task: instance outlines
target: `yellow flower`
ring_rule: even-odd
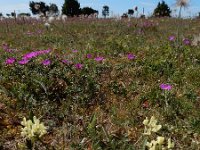
[[[34,115],[33,119],[33,123],[32,120],[28,120],[27,122],[26,118],[23,118],[23,121],[21,123],[24,127],[23,129],[22,127],[21,135],[27,138],[32,140],[37,136],[41,137],[42,136],[48,132],[46,131],[47,129],[42,122],[41,124],[39,120],[40,119],[37,119]]]
[[[149,143],[148,141],[146,144],[146,145],[149,149],[150,150],[156,150],[157,141],[153,140]]]
[[[156,125],[157,123],[157,121],[153,115],[149,121],[147,117],[143,122],[144,126],[145,124],[144,134],[146,135],[150,135],[152,131],[153,132],[156,132],[160,130],[162,126],[163,125]]]
[[[146,118],[143,122],[144,125],[146,126],[147,125],[149,121],[147,117]]]
[[[168,149],[170,149],[174,148],[174,144],[175,146],[174,142],[171,141],[171,138],[169,138],[168,141],[168,147],[167,145]]]
[[[161,145],[164,143],[165,138],[160,136],[158,136],[157,138],[157,142],[160,146]]]

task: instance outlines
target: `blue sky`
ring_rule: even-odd
[[[121,15],[131,9],[135,8],[135,6],[138,6],[140,14],[141,12],[142,14],[142,10],[144,7],[145,15],[151,15],[154,9],[157,5],[160,0],[78,0],[82,7],[88,6],[93,8],[97,10],[101,13],[103,5],[108,5],[110,9],[110,15]],[[29,0],[0,0],[0,13],[1,11],[4,15],[7,13],[9,13],[15,10],[17,14],[18,13],[25,12],[30,12],[28,4],[29,6]],[[190,0],[189,5],[190,6],[183,11],[183,15],[186,17],[193,16],[197,15],[200,10],[200,5],[199,0]],[[32,0],[36,2],[38,1],[42,1],[46,3],[46,4],[53,3],[57,4],[60,10],[64,2],[64,0]],[[175,5],[176,1],[174,0],[165,0],[165,1],[169,6],[173,12],[172,16],[176,14],[178,8]]]

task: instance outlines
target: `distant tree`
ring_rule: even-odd
[[[57,5],[52,3],[51,5],[50,3],[49,10],[49,15],[52,16],[58,16],[59,14],[59,10],[57,6]]]
[[[11,12],[11,16],[15,18],[16,17],[16,13],[15,12]]]
[[[83,7],[81,10],[81,14],[86,15],[90,15],[96,13],[98,13],[98,11],[93,9],[90,7]]]
[[[128,14],[129,16],[133,16],[134,12],[134,10],[132,9],[128,9]]]
[[[12,16],[10,14],[6,14],[7,18],[8,17]]]
[[[21,16],[28,16],[28,17],[32,15],[29,13],[20,13],[18,14],[19,18]]]
[[[165,1],[160,2],[162,3],[159,2],[157,6],[154,10],[153,16],[154,15],[156,17],[171,17],[171,11],[169,7],[165,2]]]
[[[122,13],[124,14],[120,17],[123,18],[128,18],[128,14],[126,13]]]
[[[71,17],[75,16],[79,16],[80,14],[80,10],[81,12],[80,7],[80,2],[79,4],[77,0],[65,0],[65,1],[62,7],[62,14],[64,14]]]
[[[3,17],[3,15],[4,14],[0,13],[0,17]]]
[[[103,15],[105,19],[108,15],[109,17],[109,6],[105,5],[104,4],[102,11],[102,17]]]
[[[45,17],[46,15],[49,10],[49,6],[47,5],[43,2],[38,2],[30,1],[29,6],[31,11],[34,15],[39,14],[43,14]]]

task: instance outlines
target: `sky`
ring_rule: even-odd
[[[146,16],[150,16],[160,0],[78,0],[81,6],[81,8],[87,6],[99,11],[99,13],[101,16],[102,8],[105,5],[109,6],[110,14],[110,16],[116,16],[120,15],[120,17],[123,13],[127,13],[128,9],[134,9],[137,5],[140,14],[142,14],[143,9],[144,7],[144,13]],[[0,12],[1,12],[5,15],[14,11],[14,9],[17,14],[23,12],[27,13],[31,13],[29,9],[29,4],[30,0],[4,0],[0,0]],[[189,5],[186,9],[183,10],[183,16],[186,17],[190,17],[197,16],[200,11],[200,0],[190,0]],[[165,1],[171,9],[172,11],[172,16],[176,16],[176,15],[178,11],[178,7],[176,7],[176,0],[165,0]],[[64,1],[65,0],[31,0],[37,2],[42,1],[46,3],[46,4],[55,3],[59,8],[60,11]]]

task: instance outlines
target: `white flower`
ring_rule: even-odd
[[[50,24],[46,22],[44,25],[45,27],[49,28],[50,26]]]
[[[194,46],[198,46],[200,43],[200,33],[199,35],[195,35],[193,39],[192,44]]]
[[[176,0],[176,5],[180,7],[184,7],[188,6],[189,0]]]
[[[55,20],[55,17],[51,16],[48,18],[48,22],[51,23]]]
[[[64,20],[64,23],[67,19],[67,15],[62,15],[61,17],[63,22]]]

